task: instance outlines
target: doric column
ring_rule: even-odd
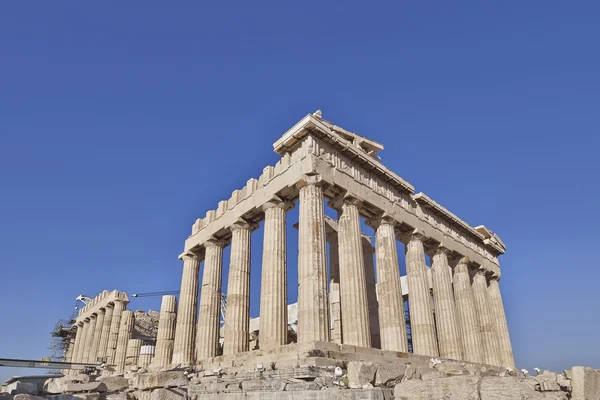
[[[92,314],[89,318],[88,327],[86,334],[85,346],[83,355],[82,362],[87,363],[91,363],[91,349],[93,345],[94,336],[96,323],[96,314]]]
[[[488,295],[490,310],[490,312],[498,339],[498,353],[499,361],[501,366],[515,368],[514,360],[510,338],[502,299],[497,276],[493,276],[490,280],[488,290]]]
[[[411,328],[413,349],[413,353],[420,355],[433,356],[438,356],[438,350],[432,306],[432,301],[429,288],[427,276],[427,269],[424,256],[423,236],[414,232],[411,236],[406,249],[406,260],[407,278],[409,293],[408,297],[411,322]]]
[[[373,255],[375,251],[368,236],[362,234],[362,240],[364,260],[368,307],[368,311],[371,341],[371,347],[376,348],[381,348],[380,329],[378,315],[378,304],[375,279],[375,270],[373,258]]]
[[[250,297],[250,274],[251,232],[258,227],[245,221],[238,221],[230,227],[232,233],[230,261],[228,281],[227,302],[227,317],[224,324],[224,335],[223,354],[226,355],[249,351]]]
[[[167,295],[162,297],[156,343],[155,356],[152,362],[156,368],[163,368],[169,365],[172,361],[175,335],[176,313],[176,297]]]
[[[330,337],[329,310],[327,286],[327,271],[323,193],[322,182],[319,176],[307,176],[296,185],[299,189],[299,233],[298,288],[298,342],[319,341],[329,341]]]
[[[75,345],[77,333],[76,329],[75,332],[68,335],[68,340],[63,359],[64,359],[64,362],[74,362],[74,357]],[[72,333],[73,329],[71,329]],[[64,371],[68,371],[70,370],[66,370]]]
[[[88,345],[89,338],[90,320],[85,318],[82,332],[83,334],[81,341],[81,343],[78,356],[78,362],[81,363],[87,363],[86,354],[86,348]]]
[[[83,322],[77,322],[76,324],[77,330],[75,344],[74,351],[72,355],[71,360],[74,364],[80,362],[80,357],[82,344],[84,341]]]
[[[75,350],[77,331],[75,330],[73,334],[69,334],[68,339],[67,347],[64,354],[63,360],[66,362],[74,363]],[[64,375],[68,375],[73,374],[76,370],[66,369],[60,370]],[[73,327],[70,331],[73,332]]]
[[[89,328],[89,320],[84,320],[80,323],[82,324],[80,329],[81,331],[81,337],[79,345],[77,351],[76,362],[79,363],[84,363],[85,347],[87,339],[87,335]]]
[[[338,208],[338,237],[339,245],[341,306],[343,319],[342,324],[342,331],[343,343],[363,347],[371,347],[371,338],[365,269],[360,223],[359,209],[361,202],[353,197],[347,196],[341,200],[340,204],[331,203],[333,207]]]
[[[126,353],[125,366],[137,366],[140,354],[141,348],[143,343],[141,339],[129,339],[127,343]]]
[[[71,362],[74,363],[79,363],[82,343],[84,341],[83,324],[82,322],[77,322],[76,325],[76,330],[77,328],[76,334],[75,343],[72,355],[71,356]],[[75,373],[76,370],[72,370],[71,374],[72,373]]]
[[[105,359],[107,356],[107,351],[110,334],[111,326],[112,324],[113,306],[114,305],[110,304],[105,308],[105,313],[103,322],[97,356],[98,359]]]
[[[101,339],[102,331],[104,322],[105,310],[106,309],[102,308],[97,311],[96,325],[95,326],[93,341],[91,345],[89,359],[89,363],[98,363],[97,355]]]
[[[484,269],[479,268],[474,276],[472,284],[479,323],[480,335],[482,339],[484,352],[484,358],[486,364],[493,365],[499,365],[498,348],[498,340],[496,334],[495,328],[490,311],[487,288],[487,282]]]
[[[266,349],[287,344],[287,252],[286,217],[287,211],[293,207],[293,203],[283,201],[279,199],[273,199],[262,206],[265,213],[263,248],[260,307],[259,331],[260,335],[260,349]]]
[[[197,339],[196,346],[196,359],[198,362],[205,359],[217,356],[219,345],[220,313],[222,274],[223,249],[226,243],[220,240],[212,239],[204,243],[205,249],[205,253],[204,268],[200,301],[200,308]]]
[[[342,344],[342,323],[341,310],[340,287],[339,262],[339,245],[337,232],[331,232],[326,234],[326,240],[329,244],[329,263],[330,275],[329,290],[330,310],[331,328],[330,333],[332,342]]]
[[[455,303],[452,285],[452,271],[448,262],[448,250],[443,247],[438,247],[432,258],[431,273],[432,273],[433,293],[435,308],[435,314],[439,351],[441,357],[457,360],[462,360],[462,346],[460,336],[460,330],[457,319]]]
[[[134,316],[133,312],[129,310],[126,310],[122,312],[118,336],[117,346],[114,357],[115,370],[117,374],[123,373],[125,369],[125,365],[127,350],[127,346],[133,329],[134,321]]]
[[[188,365],[194,363],[195,350],[197,309],[199,277],[199,260],[195,254],[188,253],[179,257],[184,261],[183,270],[177,315],[177,327],[176,325],[172,362],[174,364],[183,364]]]
[[[375,229],[377,280],[377,288],[379,312],[379,320],[381,340],[381,349],[408,353],[408,346],[404,308],[397,250],[393,221],[387,217],[369,220],[370,225]]]
[[[469,260],[464,256],[458,263],[454,269],[454,275],[453,284],[456,308],[463,346],[464,355],[464,360],[477,363],[484,363],[483,354],[483,349],[473,291],[471,286],[468,266]]]
[[[113,312],[111,320],[111,326],[109,336],[106,355],[108,365],[115,365],[115,355],[118,342],[118,339],[122,316],[122,314],[125,309],[126,303],[120,300],[115,300],[113,304]]]

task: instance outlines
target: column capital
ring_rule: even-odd
[[[317,174],[315,175],[306,175],[296,183],[296,188],[300,189],[304,187],[314,185],[319,186],[324,188],[330,185],[321,177],[322,176]]]
[[[444,254],[447,256],[451,254],[451,250],[444,246],[445,245],[440,244],[435,247],[435,254]]]
[[[199,261],[199,255],[194,252],[190,250],[187,251],[182,253],[178,256],[179,259],[183,261],[194,260]]]
[[[126,304],[129,302],[123,299],[115,299],[114,301],[113,299],[112,305],[113,303],[113,307],[118,303]]]
[[[480,266],[477,272],[485,276],[486,280],[487,281],[491,281],[495,276],[497,281],[498,279],[499,281],[499,275],[496,273],[490,270],[485,266]]]
[[[376,230],[379,226],[384,225],[390,225],[395,226],[399,224],[398,222],[387,213],[383,213],[378,215],[371,218],[365,220],[366,224]]]
[[[414,230],[403,233],[401,233],[397,235],[398,239],[406,245],[410,242],[413,241],[418,241],[423,242],[427,237],[422,232],[417,229],[414,229]]]
[[[460,257],[457,261],[457,264],[464,264],[468,266],[471,262],[469,257],[465,256],[461,258]]]
[[[204,248],[215,247],[219,247],[224,248],[228,243],[228,241],[222,239],[218,239],[214,237],[212,237],[203,243]]]
[[[245,220],[240,218],[229,227],[229,230],[233,231],[236,230],[242,229],[252,231],[256,230],[259,226],[259,224],[249,222]]]
[[[459,266],[464,267],[467,271],[469,270],[470,260],[468,257],[464,256],[465,257],[461,257],[454,259],[449,259],[449,266],[454,270],[456,270]]]
[[[265,203],[261,206],[262,210],[265,211],[268,209],[275,208],[281,208],[287,211],[293,208],[294,208],[295,204],[292,202],[279,197],[280,196],[274,196],[273,198]]]
[[[363,204],[363,200],[357,195],[353,193],[349,192],[343,192],[334,198],[328,201],[328,205],[332,208],[339,211],[344,204],[350,204],[355,206],[360,209]]]

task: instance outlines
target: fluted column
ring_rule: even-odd
[[[487,364],[494,365],[499,365],[498,348],[498,340],[489,305],[487,286],[487,282],[484,269],[480,268],[474,276],[472,285],[475,299],[475,303],[479,320],[480,335],[483,340],[484,359]]]
[[[118,343],[118,339],[122,316],[123,311],[125,310],[126,305],[125,301],[115,300],[113,304],[113,312],[111,320],[111,325],[108,342],[106,356],[108,365],[115,365],[115,355]]]
[[[365,269],[363,249],[361,238],[359,207],[362,202],[349,196],[341,200],[340,204],[332,203],[333,207],[338,208],[338,230],[340,273],[340,288],[342,316],[342,331],[343,343],[364,347],[371,347],[371,338]]]
[[[329,305],[327,286],[327,271],[323,193],[322,182],[319,176],[304,176],[306,177],[296,185],[299,189],[299,241],[298,280],[298,342],[319,341],[330,341]]]
[[[342,344],[342,318],[340,292],[339,257],[339,244],[337,231],[326,234],[326,240],[329,244],[329,266],[330,272],[329,293],[330,307],[331,329],[330,328],[331,341],[335,343]]]
[[[259,331],[260,335],[260,349],[266,349],[287,344],[287,250],[286,217],[287,211],[293,207],[293,203],[286,202],[275,198],[262,206],[265,213],[263,248],[260,307]]]
[[[125,366],[137,366],[140,355],[141,347],[143,343],[141,339],[129,339],[127,343],[126,353]]]
[[[424,256],[423,236],[414,232],[409,240],[406,251],[406,260],[407,278],[409,293],[409,308],[410,312],[413,353],[421,355],[432,356],[438,356],[438,351],[431,297],[427,276],[427,269]]]
[[[369,224],[375,228],[376,259],[377,275],[377,286],[379,313],[379,320],[381,340],[381,349],[402,352],[408,352],[408,345],[401,284],[396,242],[393,221],[386,217],[369,221]]]
[[[502,299],[497,276],[493,276],[490,280],[488,288],[488,295],[490,311],[498,340],[498,355],[500,366],[516,368],[515,366],[510,338]]]
[[[91,363],[91,349],[93,345],[94,336],[96,323],[96,314],[92,314],[89,318],[88,327],[86,334],[86,338],[85,342],[83,355],[82,362],[87,363]]]
[[[224,335],[223,354],[226,355],[249,351],[250,297],[250,268],[251,246],[251,232],[258,227],[245,221],[238,221],[230,227],[232,233],[227,298],[227,317],[224,324]]]
[[[167,295],[162,297],[157,336],[155,354],[152,364],[157,368],[163,368],[169,365],[172,361],[175,335],[176,313],[176,297]]]
[[[89,359],[88,361],[91,363],[97,363],[97,355],[101,339],[102,331],[104,322],[105,310],[106,309],[102,308],[97,311],[96,326],[95,324],[94,335],[93,340],[91,344]]]
[[[74,363],[75,350],[76,344],[76,339],[77,333],[76,329],[74,333],[69,335],[69,340],[67,344],[67,347],[64,354],[63,361],[66,362]],[[72,374],[77,370],[68,369],[64,369],[60,371],[64,375],[68,375]]]
[[[204,268],[200,304],[200,308],[197,339],[196,346],[196,360],[198,361],[217,356],[219,347],[220,311],[222,276],[223,249],[226,243],[223,241],[212,239],[204,243],[205,249],[205,253]]]
[[[373,259],[373,255],[375,251],[368,236],[363,235],[362,240],[364,260],[368,307],[368,311],[371,341],[371,347],[376,348],[381,348],[380,328],[378,316],[378,304],[375,279],[375,268]]]
[[[435,314],[439,351],[441,357],[459,360],[463,360],[459,325],[457,319],[456,309],[452,284],[452,272],[448,262],[448,249],[439,246],[432,258],[432,263],[431,270],[433,286],[433,293],[435,308]]]
[[[64,354],[63,358],[64,362],[74,362],[73,358],[75,349],[75,345],[77,333],[77,331],[76,330],[74,334],[69,334],[68,338],[69,338]],[[68,372],[70,370],[64,370]]]
[[[184,263],[183,270],[177,315],[177,327],[176,325],[172,362],[174,364],[184,364],[188,365],[194,363],[195,351],[196,329],[199,276],[199,260],[196,255],[190,253],[180,256]]]
[[[133,312],[129,310],[122,311],[122,313],[118,335],[117,346],[114,357],[115,370],[117,374],[124,372],[125,368],[126,357],[127,351],[127,346],[133,329],[134,321],[134,316]]]
[[[101,333],[100,340],[97,353],[97,359],[105,359],[107,356],[107,351],[110,334],[111,324],[112,326],[113,305],[109,304],[105,309],[105,313]]]
[[[77,332],[76,337],[74,351],[72,355],[71,360],[73,363],[79,363],[81,358],[80,357],[81,352],[82,344],[85,340],[84,337],[83,326],[84,326],[83,322],[77,322],[76,324],[77,328]]]
[[[470,277],[468,267],[469,259],[464,256],[458,263],[454,269],[454,275],[453,284],[456,308],[464,351],[463,360],[478,363],[484,363],[483,345],[481,339],[478,319],[474,296],[470,281]]]

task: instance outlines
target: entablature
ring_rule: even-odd
[[[116,301],[123,301],[126,305],[129,301],[127,294],[124,292],[120,292],[114,289],[111,293],[104,289],[104,291],[91,300],[87,305],[80,309],[79,314],[76,319],[76,323],[81,322],[88,318],[92,315],[98,312],[100,309],[105,308]]]
[[[440,244],[450,248],[458,254],[470,257],[477,265],[492,265],[491,269],[496,273],[500,271],[497,256],[504,253],[504,246],[496,235],[471,226],[423,193],[413,195],[414,187],[382,165],[377,157],[368,154],[365,148],[359,148],[339,134],[340,129],[314,115],[307,115],[274,144],[275,151],[283,155],[276,165],[266,167],[259,179],[250,179],[244,188],[234,191],[229,199],[219,202],[217,209],[208,211],[205,216],[194,223],[191,236],[186,240],[184,254],[189,251],[201,255],[203,243],[211,238],[226,239],[230,236],[229,227],[241,218],[253,224],[264,219],[263,205],[275,198],[286,201],[294,201],[298,196],[297,183],[307,175],[319,174],[329,184],[325,187],[324,196],[330,199],[346,192],[359,196],[362,202],[361,213],[364,218],[372,218],[384,213],[394,217],[399,223],[399,229],[421,229],[434,245]]]

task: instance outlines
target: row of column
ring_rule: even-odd
[[[74,345],[71,352],[70,361],[74,363],[86,363],[95,364],[102,360],[106,359],[109,364],[113,364],[117,353],[119,333],[124,315],[131,312],[125,311],[126,302],[118,300],[116,300],[104,308],[102,308],[88,318],[76,324],[76,333]]]
[[[163,296],[162,300],[156,344],[154,352],[141,354],[142,340],[131,338],[135,321],[134,312],[125,309],[125,302],[118,300],[99,310],[84,321],[78,323],[73,347],[70,351],[70,361],[74,363],[84,363],[95,364],[105,360],[107,365],[114,365],[116,373],[122,373],[128,365],[138,365],[138,356],[142,367],[151,364],[158,369],[171,365],[174,345],[176,317],[176,296]]]
[[[492,277],[488,285],[485,270],[481,268],[476,271],[471,282],[469,259],[461,258],[452,269],[449,263],[449,250],[440,245],[431,258],[432,292],[429,288],[423,241],[425,237],[415,232],[406,238],[406,262],[409,306],[413,353],[481,363],[514,367],[513,355],[497,277]],[[397,254],[393,219],[383,218],[373,223],[376,228],[376,246],[379,294],[379,309],[382,343],[382,349],[407,352],[407,348],[402,292],[397,259],[391,254]]]
[[[363,347],[380,346],[385,350],[408,352],[408,347],[394,225],[395,221],[386,215],[368,221],[375,228],[375,255],[377,268],[378,304],[368,287],[374,284],[372,258],[365,251],[360,228],[360,200],[348,195],[331,203],[339,212],[337,240],[339,258],[331,256],[331,292],[333,302],[329,300],[323,187],[318,176],[307,176],[297,184],[299,190],[298,323],[297,334],[298,342],[340,340],[344,343]],[[452,271],[448,258],[448,250],[440,247],[432,258],[433,300],[428,282],[423,236],[415,232],[406,240],[406,259],[413,353],[499,365],[513,366],[512,353],[497,278],[492,278],[488,287],[483,271],[477,272],[471,285],[468,259],[461,259]],[[221,276],[225,241],[214,239],[205,242],[204,268],[198,322],[196,326],[199,260],[195,254],[185,255],[173,359],[175,364],[189,364],[218,355],[219,344]],[[261,348],[284,345],[287,341],[286,241],[286,212],[293,205],[277,198],[264,205],[265,218],[260,313]],[[249,330],[250,237],[255,225],[240,221],[231,227],[231,257],[229,273],[227,318],[224,327],[224,355],[248,350]]]

